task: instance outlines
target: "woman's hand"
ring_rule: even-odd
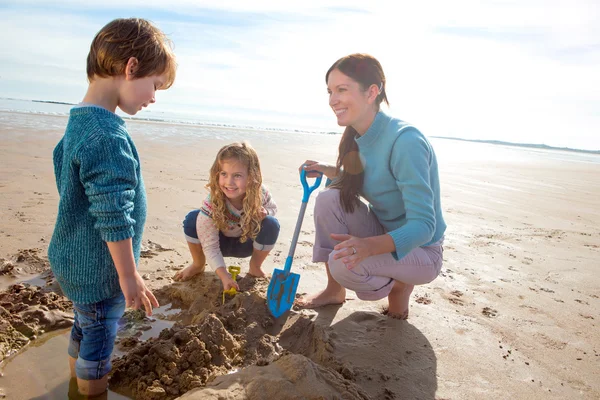
[[[306,178],[314,178],[318,177],[320,173],[324,175],[332,181],[336,176],[336,166],[312,160],[306,160],[299,168],[300,172],[303,168],[306,172]]]
[[[359,264],[366,258],[372,255],[371,248],[369,244],[368,238],[360,238],[345,234],[330,234],[331,238],[340,242],[333,248],[340,251],[334,255],[334,259],[341,259],[348,269],[352,269]]]

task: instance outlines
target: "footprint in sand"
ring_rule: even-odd
[[[19,219],[20,222],[27,222],[31,220],[30,218],[26,218],[26,214],[22,212],[19,211],[14,214],[15,217]]]
[[[142,247],[140,257],[143,258],[151,258],[158,255],[158,252],[173,251],[173,249],[165,248],[163,247],[159,244],[148,240],[146,243],[142,244]]]
[[[578,299],[575,299],[575,301],[581,304],[588,305],[590,304],[586,301]]]
[[[462,299],[456,298],[450,298],[448,299],[452,304],[456,305],[463,306],[465,305],[465,303]]]
[[[429,297],[425,296],[420,296],[415,300],[417,303],[427,305],[432,303],[432,301]]]
[[[461,306],[465,306],[465,302],[461,299],[460,299],[464,294],[464,293],[458,290],[453,290],[455,291],[450,292],[451,297],[443,296],[444,297],[451,303],[455,305]]]
[[[495,317],[498,315],[498,311],[489,307],[484,307],[482,311],[482,314],[490,318]]]
[[[558,350],[562,350],[567,347],[567,343],[553,339],[543,333],[535,333],[534,336],[543,346],[549,349]]]

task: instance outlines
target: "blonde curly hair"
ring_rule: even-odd
[[[244,165],[248,168],[248,180],[245,195],[243,201],[243,214],[241,215],[240,224],[242,231],[240,242],[245,243],[249,238],[254,240],[260,231],[261,219],[260,213],[262,205],[262,177],[258,155],[248,142],[236,142],[225,146],[220,149],[211,168],[210,173],[209,182],[206,186],[210,191],[212,207],[212,218],[217,228],[221,231],[227,230],[227,221],[228,217],[231,213],[226,206],[226,198],[219,185],[219,175],[221,171],[222,163],[229,160],[236,160]]]

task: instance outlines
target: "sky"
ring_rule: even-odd
[[[177,80],[171,89],[159,92],[151,112],[183,112],[214,121],[253,123],[260,126],[296,127],[341,132],[329,107],[324,73],[339,57],[356,52],[370,53],[380,61],[386,74],[390,113],[415,125],[427,135],[538,144],[594,150],[600,150],[600,3],[596,0],[445,1],[368,1],[306,0],[302,1],[222,0],[143,0],[62,1],[0,0],[0,97],[80,102],[87,88],[85,62],[92,38],[107,22],[118,17],[140,17],[150,19],[170,36],[178,61]]]

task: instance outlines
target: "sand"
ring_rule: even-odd
[[[597,156],[432,139],[440,162],[444,214],[448,225],[442,275],[431,284],[415,288],[409,321],[392,320],[380,314],[384,302],[362,302],[350,291],[345,305],[293,312],[286,321],[275,321],[265,312],[263,299],[267,281],[246,278],[247,260],[227,260],[241,266],[244,292],[222,304],[217,280],[211,272],[188,283],[175,283],[169,278],[190,261],[180,226],[184,215],[204,199],[208,169],[219,146],[243,138],[249,140],[260,154],[264,178],[278,204],[282,229],[277,245],[265,265],[266,273],[283,266],[300,206],[301,190],[297,175],[298,164],[309,158],[333,162],[339,136],[213,129],[153,123],[128,122],[139,151],[150,202],[140,271],[163,303],[172,302],[183,311],[171,319],[176,323],[157,338],[145,342],[128,338],[124,357],[116,359],[110,389],[135,391],[138,398],[167,395],[188,398],[259,399],[269,381],[272,398],[424,399],[537,398],[600,398],[600,308],[598,267],[600,256],[600,165]],[[0,112],[0,207],[2,218],[0,229],[1,285],[6,294],[11,284],[29,281],[45,290],[22,286],[29,293],[55,293],[51,275],[37,276],[46,270],[45,253],[52,232],[58,199],[52,169],[52,149],[64,131],[65,117]],[[325,286],[323,267],[311,262],[313,196],[309,204],[292,268],[301,275],[299,292],[312,292]],[[16,347],[26,346],[31,337],[12,335]],[[32,337],[54,325],[30,325]],[[120,370],[138,367],[137,381]],[[10,331],[5,319],[0,322],[3,332]],[[9,387],[0,377],[0,387]],[[57,311],[69,313],[68,306]],[[18,354],[10,363],[19,363]]]

